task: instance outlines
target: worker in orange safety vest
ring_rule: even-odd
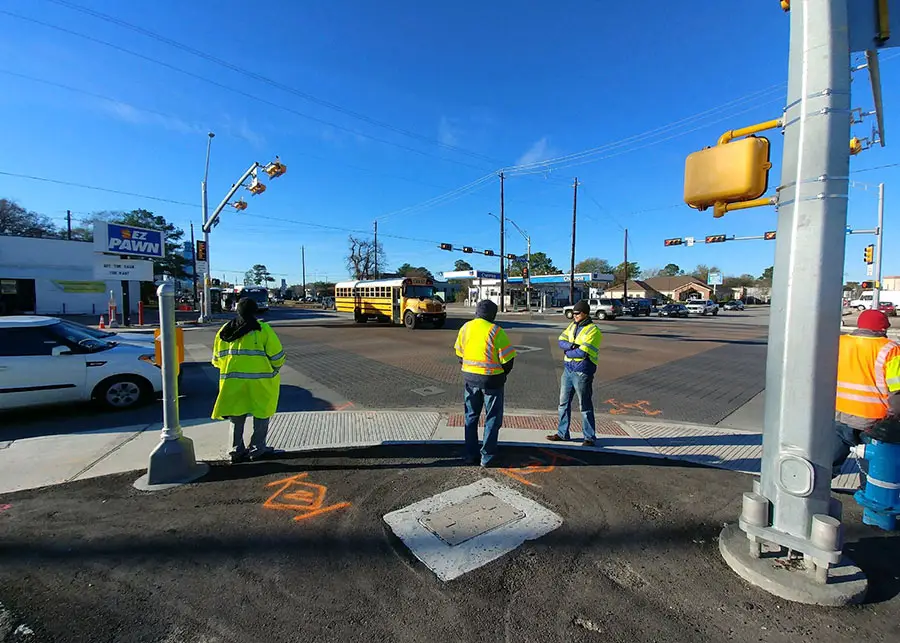
[[[900,343],[886,337],[891,322],[883,312],[876,310],[867,310],[859,315],[857,331],[840,336],[837,380],[835,425],[837,433],[832,472],[833,476],[839,475],[852,447],[869,441],[869,431],[881,421],[890,416],[900,416]],[[864,470],[861,483],[865,485]]]

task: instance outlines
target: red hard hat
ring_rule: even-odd
[[[871,309],[865,311],[860,314],[857,322],[858,328],[874,331],[882,332],[887,330],[890,326],[890,322],[886,314],[881,311]]]

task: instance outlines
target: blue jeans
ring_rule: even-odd
[[[596,438],[594,414],[592,395],[593,374],[564,370],[561,380],[559,404],[558,436],[566,440],[570,439],[571,408],[573,399],[576,394],[579,400],[579,407],[581,414],[584,440],[592,440]]]
[[[464,392],[465,414],[465,448],[467,457],[473,460],[478,457],[478,426],[482,408],[485,408],[485,420],[484,439],[480,454],[480,459],[482,466],[486,465],[496,456],[499,431],[502,424],[504,404],[504,388],[486,389],[466,383]]]
[[[868,444],[871,440],[865,433],[841,422],[835,422],[836,438],[833,460],[832,478],[837,477],[840,473],[842,468],[850,453],[850,449],[855,446],[861,444]],[[868,469],[868,463],[864,460],[860,459],[858,462],[860,469],[860,488],[865,488],[866,476]]]

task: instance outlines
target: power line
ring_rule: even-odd
[[[856,173],[872,171],[882,169],[890,168],[900,166],[900,163],[893,163],[891,164],[882,165],[869,168],[859,169],[855,170],[851,170],[851,173]]]
[[[315,104],[334,110],[372,125],[386,129],[410,138],[430,143],[475,158],[493,163],[498,161],[481,154],[383,122],[328,101],[255,72],[149,30],[117,18],[65,0],[45,0],[51,2],[133,31],[221,66],[253,79],[297,96]]]
[[[238,89],[168,63],[97,38],[82,33],[29,17],[5,10],[0,9],[0,14],[36,24],[81,38],[113,49],[166,68],[192,78],[286,112],[345,132],[420,155],[438,159],[447,162],[483,171],[484,166],[477,166],[458,160],[437,156],[426,151],[416,149],[331,122],[257,96],[248,92]]]
[[[0,171],[0,175],[62,185],[128,196],[195,208],[198,205],[194,203],[188,203],[165,198],[94,186],[79,183],[15,173],[3,171]]]

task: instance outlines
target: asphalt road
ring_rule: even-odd
[[[767,307],[740,312],[722,312],[716,317],[680,319],[629,317],[598,323],[604,335],[595,383],[594,396],[596,411],[702,423],[717,423],[764,389]],[[280,410],[324,410],[337,406],[308,392],[310,381],[317,383],[346,409],[460,409],[462,381],[457,360],[451,350],[457,330],[472,313],[471,309],[453,309],[444,329],[423,328],[414,331],[374,324],[358,325],[347,317],[326,311],[273,308],[266,318],[275,325],[296,375],[283,373]],[[506,315],[499,320],[520,352],[506,387],[506,407],[510,410],[553,410],[557,406],[562,357],[555,340],[568,322],[559,314],[538,316]],[[127,412],[99,412],[92,404],[36,408],[0,414],[0,441],[33,436],[151,424],[162,420],[159,402]],[[185,363],[180,404],[182,419],[207,419],[217,392],[217,372],[206,361]],[[185,342],[189,349],[210,347],[217,327],[187,330]]]
[[[461,466],[454,453],[438,445],[322,453],[309,457],[237,466],[216,466],[200,484],[144,495],[130,487],[137,472],[0,496],[0,597],[12,626],[25,623],[35,634],[26,640],[44,643],[190,643],[330,641],[509,641],[542,643],[582,641],[696,643],[817,641],[823,643],[897,641],[900,633],[900,539],[860,525],[858,508],[845,496],[848,552],[871,578],[870,604],[848,610],[812,608],[780,600],[743,582],[722,562],[715,540],[723,524],[739,515],[741,493],[751,487],[749,476],[665,461],[589,454],[583,462],[551,461],[547,451],[507,450],[504,462],[516,468],[537,457],[551,464],[524,484],[500,471]],[[384,523],[383,515],[443,491],[473,482],[487,476],[561,515],[560,528],[452,581],[442,582],[407,550]],[[274,510],[263,506],[284,481],[305,472],[309,483],[325,486],[325,504],[350,504],[297,522],[298,509]]]

